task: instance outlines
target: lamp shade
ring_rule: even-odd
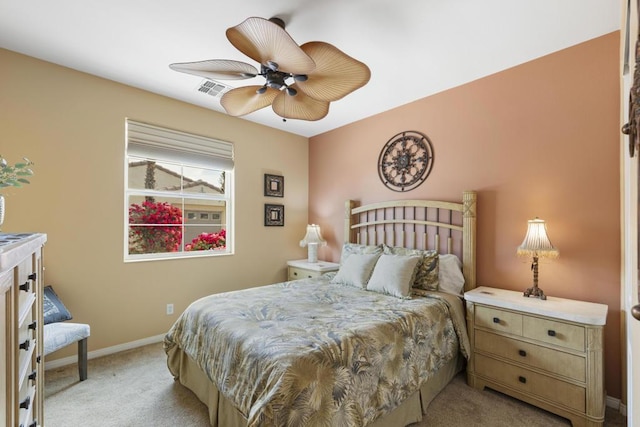
[[[546,225],[545,221],[536,217],[535,219],[528,221],[528,227],[526,235],[523,242],[517,249],[517,254],[521,256],[531,256],[549,258],[555,258],[559,256],[559,251],[552,244],[547,234]]]
[[[307,225],[306,234],[300,242],[300,246],[303,247],[312,244],[324,246],[328,243],[324,240],[321,234],[320,225],[311,224]]]

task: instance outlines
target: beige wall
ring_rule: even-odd
[[[574,47],[372,117],[310,139],[309,220],[319,224],[330,245],[320,249],[320,258],[337,261],[343,236],[343,200],[356,199],[366,203],[390,199],[418,198],[460,200],[463,189],[478,190],[478,257],[477,278],[479,284],[522,291],[532,283],[531,264],[516,258],[516,248],[523,241],[528,220],[537,216],[547,221],[550,238],[560,251],[560,259],[540,264],[540,286],[548,295],[603,303],[609,306],[606,330],[606,389],[610,396],[621,397],[620,299],[619,102],[619,33],[615,32]],[[435,155],[434,168],[426,182],[413,191],[403,194],[390,191],[379,181],[376,164],[381,147],[395,134],[407,130],[422,131],[433,141]]]
[[[298,246],[307,222],[308,182],[308,139],[258,125],[0,49],[0,154],[14,162],[26,155],[36,163],[32,184],[20,189],[5,190],[7,213],[2,232],[46,232],[48,236],[45,252],[45,282],[53,285],[78,322],[88,322],[91,326],[90,351],[165,333],[180,312],[196,298],[213,293],[282,281],[285,277],[286,259],[304,258],[306,251]],[[235,255],[194,259],[132,263],[123,263],[124,180],[124,122],[126,117],[232,142],[235,146],[235,222],[236,236]],[[263,173],[285,175],[285,198],[267,198],[263,196]],[[263,227],[264,203],[282,203],[286,206],[284,227]],[[51,356],[51,360],[73,354],[75,349],[69,348]],[[175,305],[175,315],[164,315],[167,302]]]

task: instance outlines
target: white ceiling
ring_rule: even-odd
[[[288,32],[298,44],[314,40],[329,42],[370,67],[373,76],[367,85],[331,105],[328,116],[316,122],[289,120],[285,123],[269,107],[244,117],[248,120],[309,137],[459,85],[553,52],[620,29],[620,0],[255,0],[215,1],[193,0],[168,1],[164,0],[0,0],[0,47],[217,111],[224,111],[216,98],[197,92],[201,78],[169,70],[168,63],[211,59],[234,59],[258,65],[233,47],[226,38],[225,30],[251,16],[284,18]],[[236,80],[223,82],[235,87],[262,83]]]

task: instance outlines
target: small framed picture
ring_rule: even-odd
[[[277,197],[284,197],[284,177],[279,175],[265,174],[264,177],[264,196]]]
[[[284,205],[274,204],[265,204],[264,221],[264,226],[284,226]]]

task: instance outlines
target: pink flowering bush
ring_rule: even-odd
[[[192,240],[191,243],[186,245],[185,248],[186,251],[194,251],[216,249],[222,249],[226,248],[226,230],[222,229],[217,233],[202,233]]]
[[[137,204],[132,204],[129,209],[129,224],[150,224],[142,226],[130,225],[129,234],[129,254],[138,254],[168,252],[174,252],[179,251],[182,240],[182,213],[181,209],[165,202],[157,202],[146,200],[141,205]]]

